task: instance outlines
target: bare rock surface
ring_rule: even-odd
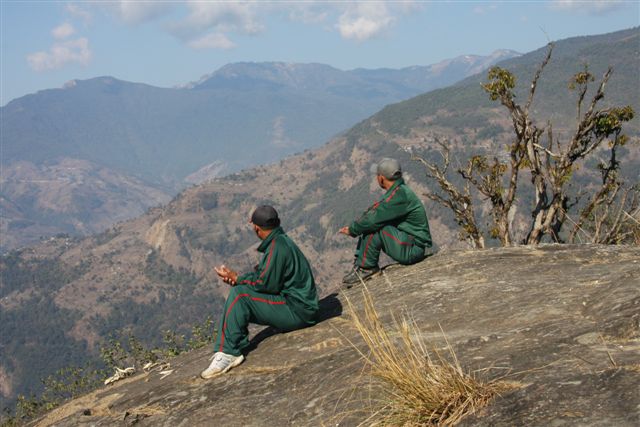
[[[444,347],[443,330],[465,370],[483,370],[477,375],[489,379],[503,377],[520,385],[492,401],[490,405],[462,421],[463,426],[640,426],[640,247],[544,245],[537,247],[521,247],[439,253],[414,266],[392,265],[366,284],[385,323],[405,313],[413,317],[427,341],[437,348]],[[357,349],[364,346],[350,319],[347,298],[358,309],[362,308],[362,286],[329,295],[323,299],[323,321],[314,327],[284,334],[267,329],[258,332],[245,362],[227,374],[210,380],[201,380],[197,374],[208,365],[211,346],[170,360],[172,373],[164,377],[157,371],[135,375],[68,403],[36,420],[33,425],[82,426],[138,425],[151,426],[233,425],[238,426],[293,425],[347,425],[370,424],[368,418],[378,405],[379,387],[370,380]]]

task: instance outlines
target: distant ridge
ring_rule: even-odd
[[[428,66],[401,70],[343,71],[321,64],[291,64],[276,62],[229,64],[186,88],[160,88],[141,83],[126,82],[109,76],[67,82],[62,89],[49,89],[14,100],[2,109],[2,165],[0,205],[7,210],[0,220],[0,231],[7,236],[0,245],[0,249],[14,248],[57,233],[88,234],[102,231],[115,222],[141,214],[148,208],[168,199],[182,188],[258,164],[277,161],[287,155],[317,146],[390,103],[409,98],[430,89],[450,84],[471,74],[475,69],[516,53],[507,52],[489,57],[472,57],[441,66],[432,78]],[[86,188],[97,188],[89,203],[78,186],[55,186],[42,182],[42,175],[55,182],[50,171],[63,169],[65,163],[82,163],[95,166],[81,179]],[[122,203],[135,180],[139,201]],[[111,175],[108,186],[98,177],[101,173]],[[44,197],[56,193],[56,199]],[[30,177],[24,171],[34,171]]]
[[[392,84],[399,91],[410,93],[423,92],[451,84],[458,80],[481,71],[500,61],[520,56],[520,53],[510,50],[497,50],[487,56],[467,55],[445,60],[435,64],[426,66],[414,66],[397,69],[384,68],[376,69],[357,68],[353,70],[343,71],[327,65],[314,63],[305,64],[278,62],[245,62],[229,64],[210,74],[204,76],[197,81],[179,87],[194,89],[208,89],[220,87],[232,81],[244,82],[251,81],[261,81],[264,85],[268,82],[278,86],[322,92],[337,87],[343,87],[348,83],[356,87],[360,85],[371,85],[376,82],[380,84]]]
[[[384,106],[429,90],[451,84],[497,61],[518,55],[510,51],[498,51],[488,57],[466,56],[424,67],[410,67],[399,70],[364,70],[342,71],[323,64],[291,64],[279,62],[229,64],[185,88],[166,89],[105,76],[67,82],[62,89],[50,89],[16,99],[2,107],[3,143],[3,164],[21,160],[39,164],[62,156],[87,160],[148,179],[177,183],[185,176],[214,161],[223,161],[231,172],[260,162],[276,160],[287,154],[315,146]],[[273,149],[275,121],[285,124],[283,130],[292,145]],[[238,156],[234,149],[239,144],[243,145],[244,156]]]

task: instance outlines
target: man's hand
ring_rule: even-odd
[[[339,233],[344,234],[350,236],[351,236],[350,232],[349,231],[349,227],[347,226],[345,226],[339,229]]]
[[[214,267],[214,269],[218,275],[224,282],[229,284],[232,286],[236,285],[237,283],[238,274],[234,271],[226,267],[224,264],[219,267]]]

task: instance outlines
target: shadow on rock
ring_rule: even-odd
[[[338,317],[342,314],[343,308],[341,301],[337,297],[338,293],[333,293],[328,295],[319,301],[320,312],[319,312],[318,323],[325,321],[334,317]]]
[[[319,306],[320,308],[318,318],[318,323],[328,320],[334,317],[338,317],[342,314],[343,308],[341,301],[337,297],[338,293],[333,293],[323,298],[319,301]],[[250,345],[243,351],[244,355],[257,349],[260,343],[271,336],[284,332],[270,325],[259,332],[250,340]]]

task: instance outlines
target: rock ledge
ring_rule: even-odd
[[[489,368],[485,375],[493,378],[505,375],[522,386],[503,395],[475,415],[462,421],[462,425],[485,426],[540,425],[551,426],[640,426],[640,247],[545,245],[537,247],[523,247],[441,253],[411,267],[391,266],[367,285],[383,318],[405,311],[416,319],[424,336],[436,346],[442,346],[441,326],[463,366],[470,370]],[[224,376],[206,382],[197,375],[207,364],[212,348],[201,349],[171,360],[174,373],[163,378],[156,372],[134,376],[70,402],[35,421],[34,425],[80,426],[135,425],[172,426],[217,425],[257,426],[272,425],[356,425],[365,420],[368,407],[375,404],[376,388],[363,372],[363,364],[351,343],[362,345],[344,309],[346,297],[357,306],[362,302],[361,288],[324,297],[325,319],[315,327],[286,334],[275,334],[267,328],[254,338],[255,345],[244,364]]]

